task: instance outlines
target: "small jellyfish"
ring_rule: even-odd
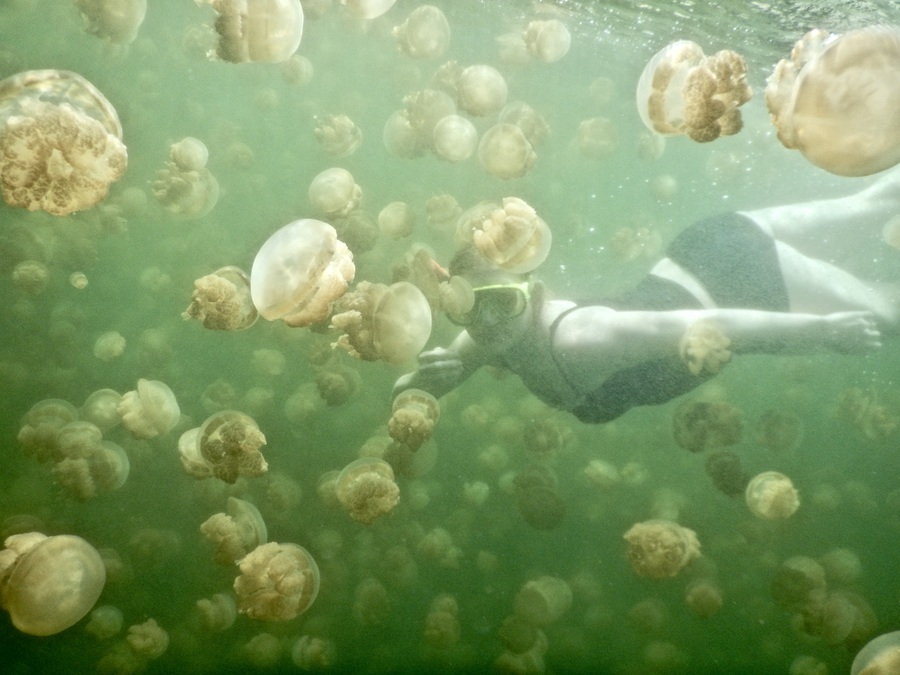
[[[178,449],[183,467],[191,475],[199,479],[215,477],[233,485],[239,476],[260,476],[268,470],[268,464],[259,450],[265,443],[265,437],[254,420],[244,413],[227,410],[212,414],[200,427],[186,431],[179,440]]]
[[[506,179],[522,177],[530,171],[537,159],[532,145],[520,127],[514,124],[504,123],[499,123],[489,128],[483,135],[478,146],[478,157],[482,166],[489,174],[502,179]]]
[[[272,542],[259,546],[238,562],[240,574],[235,580],[234,589],[237,596],[238,611],[253,619],[265,621],[283,621],[292,619],[304,612],[312,605],[319,591],[320,575],[316,562],[306,549],[296,544]]]
[[[554,19],[548,20],[536,20],[529,23],[522,36],[528,52],[532,57],[547,63],[553,63],[563,58],[568,52],[571,45],[571,36],[566,26],[561,21]]]
[[[579,125],[576,137],[576,146],[580,154],[591,159],[602,159],[609,156],[615,152],[619,145],[619,136],[618,131],[613,122],[607,118],[601,117],[594,117],[582,121]]]
[[[431,647],[438,649],[446,649],[458,643],[461,635],[461,628],[458,616],[459,609],[456,599],[448,594],[440,594],[432,602],[425,620],[424,635],[425,642]]]
[[[110,605],[103,605],[94,609],[90,614],[90,619],[85,627],[85,631],[100,640],[106,640],[116,635],[121,631],[124,621],[124,617],[121,610],[114,606]]]
[[[75,5],[80,11],[84,20],[86,33],[108,40],[111,44],[126,45],[133,42],[144,19],[146,12],[147,0],[75,0]]]
[[[441,118],[435,126],[433,134],[433,146],[435,151],[440,158],[450,162],[458,162],[467,159],[474,153],[478,143],[478,133],[473,123],[466,118],[459,115],[453,114]]]
[[[3,198],[10,206],[43,211],[60,216],[93,207],[105,199],[111,184],[121,178],[127,165],[127,152],[122,140],[122,129],[116,110],[96,87],[76,73],[57,70],[24,71],[0,82],[0,184]]]
[[[32,635],[43,636],[59,633],[81,620],[92,608],[103,590],[106,579],[106,571],[101,557],[97,550],[82,538],[72,535],[60,535],[48,537],[37,531],[9,536],[5,541],[6,548],[0,552],[0,604],[10,615],[13,625],[22,632]]]
[[[335,491],[339,501],[353,519],[364,524],[369,525],[377,518],[392,511],[399,501],[400,497],[399,488],[394,480],[394,473],[390,465],[383,460],[370,457],[365,457],[354,461],[344,467],[336,479]]]
[[[68,496],[79,501],[88,501],[95,498],[99,493],[114,491],[124,484],[129,474],[130,462],[123,449],[113,442],[101,439],[101,433],[99,428],[87,421],[70,422],[60,430],[58,437],[59,452],[61,457],[52,468],[53,475],[63,492]]]
[[[566,505],[557,492],[557,479],[550,469],[543,465],[534,464],[516,475],[513,480],[513,487],[517,510],[525,522],[535,529],[543,531],[553,530],[560,525],[566,514]]]
[[[130,391],[123,395],[117,409],[123,425],[137,439],[149,439],[164,434],[174,428],[180,418],[180,409],[173,393],[169,387],[160,381],[141,378],[138,381],[136,390]]]
[[[741,439],[743,426],[740,411],[732,405],[723,401],[688,400],[683,402],[677,407],[673,416],[673,433],[676,444],[692,452],[701,452],[710,448],[720,448],[733,445]]]
[[[748,508],[758,517],[769,520],[784,520],[793,515],[799,507],[799,499],[798,494],[789,477],[781,473],[773,471],[767,471],[754,476],[748,484],[745,493],[745,498]]]
[[[559,620],[571,607],[573,600],[573,591],[569,584],[563,579],[552,576],[543,576],[527,581],[518,592],[514,600],[514,614],[534,626],[543,628]]]
[[[628,554],[632,569],[638,576],[657,579],[675,576],[692,561],[700,556],[700,544],[694,531],[667,520],[650,520],[633,525],[623,536],[629,545]]]
[[[200,531],[215,548],[214,558],[218,565],[229,565],[242,558],[255,548],[267,542],[267,528],[259,511],[252,503],[229,496],[225,513],[214,514],[200,525]]]
[[[94,356],[102,361],[107,362],[117,359],[123,354],[126,346],[126,339],[118,331],[109,331],[100,335],[95,342],[93,350]]]
[[[872,26],[837,35],[821,30],[810,31],[794,44],[790,58],[781,60],[768,79],[765,94],[766,103],[779,139],[785,147],[798,150],[814,165],[834,174],[845,176],[865,176],[887,169],[900,161],[900,122],[894,112],[900,105],[900,86],[895,75],[900,67],[900,28],[885,26]]]
[[[423,142],[420,134],[412,126],[405,110],[396,110],[387,118],[382,134],[382,139],[385,149],[393,156],[405,159],[412,159],[422,156],[428,147],[428,143]]]
[[[316,120],[314,132],[317,141],[325,153],[336,158],[346,157],[354,153],[360,146],[362,142],[362,132],[347,115],[334,115],[328,114]]]
[[[302,38],[304,23],[304,12],[300,0],[198,0],[199,4],[208,3],[219,15],[215,22],[215,29],[219,37],[214,55],[225,61],[237,63],[250,61],[257,62],[282,62],[288,60],[298,48]]]
[[[756,427],[756,439],[759,444],[769,450],[776,453],[785,453],[796,449],[802,441],[804,430],[802,419],[795,414],[774,409],[767,409],[760,415]]]
[[[505,80],[499,71],[490,66],[481,64],[467,67],[461,72],[457,88],[458,102],[460,109],[475,117],[484,117],[499,112],[507,102],[508,88]]]
[[[536,146],[542,143],[550,133],[550,128],[544,117],[531,106],[522,101],[512,101],[503,107],[498,116],[498,122],[513,124],[518,126],[530,144]]]
[[[170,146],[170,159],[163,168],[158,171],[153,183],[153,195],[169,213],[183,219],[196,219],[208,214],[219,200],[219,183],[206,167],[209,152],[203,142],[193,137],[187,137]]]
[[[236,603],[231,594],[223,593],[218,593],[208,598],[202,598],[196,602],[197,611],[202,627],[206,630],[213,632],[224,631],[231,627],[234,623],[237,613]]]
[[[155,619],[151,618],[142,623],[129,626],[126,638],[127,643],[133,655],[142,660],[152,660],[160,658],[167,650],[169,643],[169,633],[159,626]]]
[[[340,0],[340,3],[353,17],[366,20],[371,20],[383,15],[392,8],[397,0]]]
[[[410,206],[406,203],[401,201],[396,201],[388,204],[378,213],[378,224],[381,234],[392,240],[396,240],[409,236],[412,232],[415,225],[416,217],[414,212]]]
[[[405,21],[393,29],[393,35],[399,47],[404,53],[413,58],[424,59],[438,58],[446,51],[449,45],[451,32],[449,24],[445,15],[439,8],[432,5],[421,5],[414,9]]]
[[[654,132],[666,135],[684,134],[696,142],[709,142],[723,135],[735,134],[743,127],[739,107],[751,99],[752,93],[746,79],[746,63],[740,55],[730,50],[723,50],[709,57],[704,54],[700,46],[688,40],[679,40],[663,48],[646,65],[637,86],[637,105],[642,120],[647,128]]]
[[[253,262],[250,277],[251,298],[260,315],[271,321],[281,318],[288,326],[299,327],[324,321],[330,313],[331,303],[343,295],[355,272],[352,255],[346,245],[338,239],[335,229],[324,222],[312,219],[301,219],[288,224],[277,231],[262,245]]]
[[[258,313],[251,299],[249,276],[242,270],[234,266],[226,266],[195,280],[191,303],[182,315],[184,319],[197,319],[206,328],[213,330],[223,330],[232,331],[245,329],[253,325],[258,317]]]
[[[730,361],[732,354],[729,348],[732,342],[724,333],[720,325],[711,320],[701,320],[690,325],[679,342],[679,354],[691,373],[698,376],[705,376],[717,374],[724,365]]]
[[[471,233],[471,240],[481,254],[503,269],[516,274],[523,274],[534,270],[547,258],[552,242],[551,231],[544,220],[537,215],[534,209],[521,199],[514,197],[503,198],[503,206],[491,209],[475,226]]]
[[[743,469],[740,458],[737,454],[726,450],[718,450],[709,455],[705,463],[705,469],[715,487],[724,494],[730,497],[736,497],[744,494],[750,478]]]
[[[40,294],[46,289],[50,276],[50,271],[44,263],[34,260],[25,260],[17,264],[13,270],[12,275],[12,281],[16,288],[30,295],[36,296]]]
[[[351,173],[345,169],[336,167],[324,170],[315,176],[309,187],[309,199],[313,206],[324,215],[331,218],[347,216],[350,212],[359,206],[362,196],[361,188],[356,183]]]
[[[440,407],[436,398],[427,392],[416,389],[407,389],[399,394],[394,400],[392,408],[392,414],[388,424],[388,430],[390,437],[414,450],[419,448],[431,437],[440,415]]]

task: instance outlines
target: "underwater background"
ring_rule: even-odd
[[[307,188],[316,174],[335,165],[349,170],[362,190],[361,208],[374,216],[391,201],[407,202],[417,217],[412,234],[396,241],[381,235],[372,249],[355,256],[356,279],[390,284],[414,243],[427,245],[445,265],[456,248],[452,225],[428,220],[425,202],[434,195],[451,194],[462,208],[515,195],[532,205],[553,231],[553,248],[537,274],[555,297],[597,299],[627,288],[649,270],[664,244],[692,222],[715,213],[852,193],[874,180],[830,176],[778,142],[762,97],[766,77],[802,35],[814,27],[837,32],[900,20],[893,2],[541,2],[454,0],[437,1],[452,30],[449,49],[439,59],[414,60],[398,49],[390,31],[421,3],[403,0],[374,22],[352,21],[335,1],[319,19],[308,16],[299,50],[315,70],[301,83],[280,64],[223,62],[206,58],[214,12],[187,0],[152,0],[135,42],[123,48],[86,33],[74,3],[62,0],[0,0],[0,79],[31,68],[75,70],[99,88],[121,117],[129,166],[106,202],[122,206],[115,218],[97,208],[61,218],[0,205],[0,528],[4,537],[22,531],[77,534],[118,560],[98,603],[120,608],[126,627],[152,618],[170,634],[166,654],[140,665],[148,672],[298,671],[291,649],[305,635],[323,640],[330,669],[364,672],[489,670],[506,647],[499,632],[525,582],[547,575],[566,580],[574,595],[570,609],[545,628],[547,651],[528,672],[843,673],[867,638],[900,626],[897,543],[900,532],[900,465],[897,461],[900,362],[894,340],[874,355],[743,356],[687,398],[726,401],[740,412],[742,436],[731,448],[750,475],[773,469],[789,475],[800,494],[800,509],[786,521],[763,521],[712,484],[702,453],[689,453],[673,440],[673,413],[681,402],[633,411],[606,426],[585,425],[538,402],[515,377],[483,371],[443,400],[434,439],[435,465],[398,476],[400,503],[391,514],[364,526],[319,497],[319,476],[350,463],[370,437],[385,436],[393,381],[413,367],[355,360],[330,346],[337,332],[261,320],[243,332],[212,331],[182,318],[196,279],[228,264],[248,270],[259,247],[279,226],[313,216]],[[496,66],[507,81],[510,100],[524,100],[544,117],[550,130],[528,175],[504,181],[485,173],[476,157],[450,164],[428,153],[412,160],[390,155],[381,140],[385,121],[448,60]],[[135,440],[120,426],[103,433],[126,450],[132,469],[123,487],[82,503],[63,494],[47,467],[24,455],[17,439],[24,414],[41,399],[63,399],[78,407],[96,389],[132,390],[139,377],[164,381],[176,395],[183,418],[173,431],[150,440]],[[260,622],[241,616],[224,632],[201,628],[195,602],[231,590],[237,567],[217,565],[198,525],[224,508],[229,495],[254,502],[267,522],[269,541],[298,543],[313,553],[321,572],[321,590],[310,610],[288,622]],[[733,48],[745,57],[754,98],[742,107],[744,129],[704,145],[673,136],[659,157],[650,156],[634,100],[637,80],[652,54],[677,39],[695,40],[708,53]],[[832,644],[804,629],[803,617],[779,604],[769,590],[779,565],[794,555],[819,559],[838,548],[860,568],[835,584],[867,604],[878,623],[864,640]],[[254,417],[266,438],[267,475],[230,484],[188,476],[179,463],[178,436],[221,408],[238,409]],[[34,638],[18,631],[0,615],[0,653],[4,673],[95,672],[125,633],[101,641],[84,630],[88,618],[56,636]],[[221,193],[213,210],[199,219],[175,219],[151,194],[172,143],[188,135],[204,141]],[[663,514],[696,531],[704,557],[672,579],[644,579],[630,570],[624,533],[635,523]],[[557,63],[504,63],[496,38],[540,18],[559,18],[572,34],[571,50]],[[522,517],[512,487],[513,476],[536,465],[550,469],[566,514],[552,530],[536,529]],[[347,114],[364,134],[359,150],[341,159],[327,155],[313,134],[317,119],[328,114]],[[607,119],[615,133],[602,157],[587,156],[578,146],[579,124],[596,116]],[[458,606],[455,640],[425,632],[433,600],[446,593]],[[344,401],[330,406],[316,396],[315,383],[323,369],[343,373],[357,389]],[[12,270],[24,260],[39,260],[51,273],[44,292],[30,295],[12,283]],[[701,577],[721,592],[721,609],[703,618],[685,602],[686,590]],[[875,432],[842,411],[849,396],[861,397],[889,421]],[[125,336],[125,353],[109,362],[94,357],[95,341],[109,330]],[[791,424],[790,442],[773,442],[765,430],[775,411]],[[438,315],[428,347],[449,343],[459,329]],[[598,459],[615,469],[601,481],[585,468]],[[900,269],[899,259],[870,262],[891,279]],[[72,273],[85,274],[87,286],[73,286]],[[100,672],[129,672],[106,662]],[[473,119],[481,133],[494,121]]]

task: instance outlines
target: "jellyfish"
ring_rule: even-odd
[[[439,566],[455,569],[459,567],[459,562],[463,551],[454,543],[452,535],[445,529],[441,527],[435,527],[424,535],[417,544],[417,552],[425,558],[436,562]]]
[[[345,169],[335,167],[324,170],[315,176],[309,187],[309,199],[313,206],[324,215],[331,218],[347,216],[354,209],[358,207],[362,196],[361,188],[356,183],[351,173]]]
[[[105,640],[114,636],[120,632],[122,628],[124,620],[122,611],[116,607],[111,605],[102,605],[94,609],[90,614],[90,619],[88,623],[85,627],[85,631],[100,640]]]
[[[79,501],[88,501],[94,498],[100,493],[114,491],[124,484],[129,474],[130,463],[123,449],[115,443],[100,438],[100,430],[94,425],[85,421],[71,422],[60,430],[59,441],[60,453],[64,456],[52,467],[52,472],[58,484],[67,495]]]
[[[304,12],[300,0],[198,0],[198,3],[209,3],[218,15],[214,25],[219,38],[214,55],[225,61],[237,63],[250,61],[257,62],[283,62],[289,59],[298,48],[302,38],[304,22]]]
[[[755,476],[749,481],[745,493],[745,500],[751,512],[761,518],[769,520],[780,520],[787,519],[795,513],[800,503],[797,491],[788,477],[781,473],[773,471],[766,471]]]
[[[353,519],[364,524],[369,525],[377,518],[392,511],[399,501],[400,497],[399,489],[394,480],[394,473],[390,465],[385,461],[369,457],[365,457],[356,460],[345,466],[336,479],[335,488],[336,494],[341,504]]]
[[[50,271],[44,263],[34,260],[25,260],[17,264],[13,270],[12,275],[12,281],[16,288],[30,295],[36,296],[41,294],[46,288],[48,284],[50,276]]]
[[[550,128],[544,117],[531,106],[522,101],[512,101],[503,107],[498,116],[498,122],[512,124],[518,127],[532,146],[536,146],[542,143],[550,133]]]
[[[657,579],[674,577],[691,562],[700,556],[700,544],[694,531],[681,526],[674,522],[663,520],[650,520],[633,525],[623,536],[628,543],[628,555],[632,569],[638,576]]]
[[[301,218],[277,230],[261,247],[254,260],[250,275],[251,298],[260,315],[271,321],[281,318],[288,326],[299,327],[324,321],[330,313],[331,303],[344,293],[355,272],[351,253],[345,244],[339,240],[333,227],[319,220]]]
[[[149,439],[164,434],[174,428],[180,418],[180,410],[174,394],[169,387],[161,381],[139,378],[137,388],[124,394],[117,408],[122,424],[137,439]]]
[[[435,151],[440,158],[450,162],[458,162],[467,159],[474,153],[478,143],[478,134],[474,124],[466,118],[455,114],[442,117],[435,126],[433,133],[433,146]]]
[[[362,132],[347,115],[333,115],[329,114],[317,119],[314,131],[316,139],[326,154],[336,158],[346,157],[354,153],[362,143]]]
[[[332,641],[324,638],[307,635],[302,635],[293,645],[291,649],[291,660],[299,669],[307,671],[325,671],[333,667],[335,662],[335,646]]]
[[[127,165],[127,152],[122,140],[122,129],[116,110],[96,87],[76,73],[57,70],[24,71],[0,82],[0,184],[0,191],[7,204],[14,207],[45,211],[60,216],[93,207],[106,199],[110,185],[121,178]]]
[[[124,352],[126,345],[126,339],[118,331],[109,331],[100,335],[95,342],[93,352],[95,357],[104,362],[108,362],[120,357]]]
[[[478,157],[482,166],[489,174],[502,179],[506,179],[522,177],[530,171],[536,161],[536,155],[531,144],[520,127],[516,125],[507,123],[498,123],[490,128],[483,134],[478,146]]]
[[[545,531],[553,530],[560,525],[566,513],[566,505],[557,492],[557,479],[550,469],[542,465],[534,464],[516,475],[513,480],[513,488],[518,512],[526,523],[535,529]]]
[[[145,17],[147,0],[75,0],[75,5],[81,13],[85,23],[86,32],[107,40],[112,44],[127,45],[135,40],[138,30]]]
[[[404,98],[404,107],[402,114],[412,136],[410,150],[416,150],[419,154],[427,148],[431,148],[434,140],[434,131],[441,120],[450,115],[456,114],[457,108],[453,98],[448,93],[435,89],[427,88],[408,95]]]
[[[251,298],[249,277],[243,270],[234,266],[226,266],[195,280],[191,303],[181,315],[185,320],[196,319],[206,328],[213,330],[221,330],[232,331],[245,329],[253,325],[259,316]]]
[[[394,400],[391,417],[388,423],[388,429],[390,437],[415,451],[431,437],[440,415],[440,407],[436,398],[427,392],[416,389],[408,389],[400,393]]]
[[[481,254],[500,267],[512,273],[521,274],[532,271],[544,261],[549,253],[552,240],[551,232],[545,221],[537,215],[534,209],[521,199],[514,197],[503,198],[502,208],[495,205],[485,211],[483,216],[476,219],[470,233],[458,230],[458,237],[464,240],[469,238]],[[465,221],[461,217],[460,224]]]
[[[716,614],[723,605],[723,596],[721,587],[715,582],[708,579],[701,578],[693,581],[689,584],[685,592],[685,602],[692,613],[701,618],[708,618]]]
[[[619,470],[612,464],[603,460],[593,458],[583,470],[583,473],[591,485],[604,490],[609,490],[622,481]]]
[[[282,621],[292,619],[304,612],[312,605],[319,591],[320,577],[318,566],[307,550],[301,546],[291,543],[270,542],[259,546],[238,562],[240,574],[235,580],[234,585],[239,612],[253,619],[265,621]]]
[[[851,665],[850,675],[892,675],[900,671],[900,630],[880,635],[869,642],[857,653]]]
[[[420,59],[438,58],[446,51],[450,41],[450,27],[446,17],[440,9],[432,5],[421,5],[414,9],[403,23],[395,27],[392,32],[400,49],[410,57]]]
[[[440,282],[438,292],[439,308],[451,317],[458,316],[464,316],[474,308],[475,298],[474,290],[466,278],[455,275],[446,281]]]
[[[746,64],[742,56],[731,50],[723,50],[709,57],[704,54],[700,46],[688,40],[679,40],[663,48],[646,65],[637,86],[637,105],[642,120],[647,128],[654,132],[666,135],[684,134],[696,142],[709,142],[723,135],[735,134],[743,127],[739,107],[751,99],[752,92],[746,80]]]
[[[305,86],[311,81],[314,75],[314,68],[310,60],[306,57],[299,54],[295,54],[281,64],[281,74],[286,83],[296,86]]]
[[[200,525],[200,531],[209,542],[215,546],[214,560],[220,565],[230,565],[267,541],[267,530],[264,520],[256,507],[249,502],[229,496],[226,509],[227,513],[214,514]]]
[[[679,342],[679,354],[691,373],[700,376],[705,376],[717,374],[723,366],[730,361],[732,354],[730,350],[731,340],[725,335],[721,326],[712,320],[701,320],[690,325]]]
[[[218,201],[219,193],[218,181],[206,167],[209,151],[199,138],[187,137],[170,146],[170,158],[164,167],[157,172],[153,184],[153,195],[170,214],[182,219],[197,219],[209,213]]]
[[[840,176],[865,176],[887,169],[900,161],[900,121],[890,112],[900,107],[900,88],[894,75],[900,67],[900,29],[895,27],[872,26],[837,35],[822,30],[812,30],[795,43],[790,58],[781,60],[768,79],[765,94],[766,103],[779,139],[786,148],[798,150],[815,166]]]
[[[384,14],[392,8],[397,0],[340,0],[340,4],[353,16],[356,18],[367,20],[375,19]]]
[[[459,108],[469,114],[476,117],[484,117],[499,112],[507,102],[508,88],[505,80],[499,71],[490,66],[481,64],[467,67],[461,72],[457,90]]]
[[[5,540],[5,549],[0,552],[0,604],[10,615],[13,625],[22,632],[32,635],[41,636],[56,634],[75,624],[89,612],[99,597],[105,584],[106,573],[102,558],[95,548],[83,539],[73,535],[58,535],[49,537],[37,532],[12,535]]]
[[[534,626],[542,628],[558,621],[571,607],[573,600],[573,593],[571,588],[565,580],[552,576],[543,576],[527,581],[518,592],[514,600],[514,610],[515,614]]]
[[[390,617],[391,611],[391,601],[387,590],[381,582],[372,577],[365,577],[356,587],[354,591],[354,599],[352,611],[356,621],[363,626],[380,626],[386,623]]]
[[[673,432],[675,442],[681,447],[693,452],[701,452],[710,448],[720,448],[736,444],[741,439],[742,425],[740,411],[732,405],[722,401],[710,401],[690,400],[682,403],[676,408],[673,418]]]
[[[429,144],[423,141],[421,135],[412,127],[406,110],[395,110],[388,118],[385,123],[382,134],[383,145],[390,154],[400,158],[412,159],[423,155]]]
[[[208,598],[202,598],[196,602],[197,612],[202,625],[207,631],[216,632],[227,630],[233,625],[237,614],[237,607],[234,599],[231,594],[223,593],[218,593]]]
[[[441,594],[433,600],[425,619],[424,636],[425,642],[430,646],[437,649],[446,649],[458,643],[461,635],[461,628],[458,616],[459,609],[456,599],[448,594]]]
[[[80,414],[83,419],[94,424],[103,432],[116,426],[121,422],[117,409],[122,397],[118,392],[108,388],[104,388],[96,391],[89,395],[80,409]]]
[[[804,431],[802,419],[793,413],[770,409],[766,409],[759,417],[756,430],[756,439],[759,444],[772,452],[783,453],[796,449],[802,441]]]
[[[744,494],[750,478],[743,469],[740,458],[737,454],[726,450],[719,450],[710,454],[705,463],[705,469],[715,487],[724,494],[731,497],[735,497]]]
[[[346,217],[335,219],[334,224],[338,237],[348,248],[355,257],[372,250],[375,246],[379,237],[379,230],[376,218],[371,214],[363,209],[357,208],[350,212]]]
[[[536,20],[529,23],[523,34],[523,39],[528,52],[532,57],[547,63],[553,63],[563,58],[568,52],[571,45],[571,36],[566,26],[561,21],[554,19],[548,20]]]
[[[416,218],[415,214],[411,208],[406,202],[396,201],[388,204],[378,213],[378,224],[380,232],[389,239],[396,240],[409,236],[412,232],[415,225]]]
[[[619,148],[619,131],[610,119],[602,117],[594,117],[581,121],[578,127],[575,144],[580,154],[590,159],[603,159],[613,154]]]
[[[531,649],[538,640],[541,632],[534,623],[518,615],[514,614],[505,618],[501,623],[498,632],[498,638],[503,646],[510,652],[514,654],[522,654]]]
[[[812,594],[826,589],[826,574],[824,568],[815,560],[806,556],[794,556],[787,559],[777,568],[770,584],[770,594],[777,604],[786,609],[799,609],[808,601]]]
[[[23,449],[24,454],[33,458],[42,463],[53,461],[61,458],[58,441],[58,436],[61,429],[68,424],[78,419],[78,410],[70,403],[60,399],[46,399],[34,405],[25,415],[18,435],[18,439]]]
[[[169,641],[168,632],[161,628],[155,619],[151,618],[143,623],[130,626],[126,638],[128,645],[134,655],[143,660],[152,660],[160,658],[168,649]]]
[[[252,477],[264,474],[269,467],[259,449],[265,444],[265,437],[254,420],[246,414],[236,411],[227,410],[215,413],[206,419],[200,427],[184,432],[178,441],[178,449],[183,468],[191,475],[199,479],[215,477],[232,484],[242,475]]]
[[[318,372],[315,379],[316,390],[321,398],[328,406],[337,406],[345,404],[359,390],[361,378],[356,370],[341,365],[323,369]]]
[[[361,281],[354,290],[339,301],[332,319],[332,325],[344,332],[338,339],[335,345],[364,360],[382,360],[388,363],[404,363],[415,357],[422,349],[430,336],[432,326],[431,309],[423,293],[415,285],[402,281],[388,286]]]

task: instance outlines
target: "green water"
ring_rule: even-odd
[[[226,264],[249,269],[257,249],[274,230],[297,218],[313,216],[306,192],[312,177],[332,165],[349,169],[363,190],[362,208],[375,216],[389,201],[407,201],[418,216],[414,233],[401,241],[385,240],[356,258],[357,278],[386,283],[412,243],[425,243],[445,262],[455,249],[452,233],[426,224],[425,201],[435,194],[452,194],[463,208],[512,195],[528,201],[551,226],[555,244],[539,275],[558,296],[598,297],[634,283],[653,263],[653,252],[624,262],[611,251],[612,236],[623,227],[649,227],[664,242],[695,220],[719,212],[853,192],[867,181],[828,176],[777,142],[761,95],[768,73],[803,33],[814,26],[839,31],[900,18],[890,3],[492,2],[440,1],[452,29],[451,47],[439,60],[415,61],[397,50],[390,31],[419,3],[403,0],[368,27],[348,20],[337,3],[319,20],[308,20],[299,51],[316,69],[308,85],[289,84],[276,64],[233,64],[206,60],[197,44],[215,14],[186,0],[152,0],[136,42],[118,49],[82,31],[78,10],[66,0],[0,0],[0,78],[28,69],[55,68],[80,72],[108,97],[121,117],[130,162],[125,177],[110,190],[110,204],[134,187],[147,195],[146,205],[128,213],[124,231],[108,231],[94,210],[60,218],[0,206],[0,392],[0,520],[29,513],[47,534],[71,533],[119,554],[125,571],[109,580],[99,602],[120,608],[127,627],[154,618],[171,636],[166,655],[145,665],[149,672],[215,672],[258,669],[245,645],[261,632],[278,638],[277,667],[292,670],[290,647],[304,634],[330,641],[335,668],[365,672],[487,670],[503,650],[497,632],[525,581],[547,574],[567,579],[576,592],[572,607],[547,629],[546,672],[786,673],[797,656],[813,656],[832,673],[846,672],[858,644],[833,646],[798,629],[795,615],[777,605],[768,591],[776,567],[791,555],[820,556],[835,548],[851,549],[860,559],[863,573],[850,589],[872,607],[882,633],[900,624],[896,539],[900,525],[895,433],[873,441],[836,414],[841,396],[850,386],[872,391],[893,415],[900,415],[894,342],[873,356],[743,357],[694,395],[719,396],[740,409],[744,431],[736,450],[749,474],[773,469],[789,474],[801,495],[797,515],[779,524],[755,519],[742,502],[717,492],[704,470],[704,458],[675,446],[670,428],[675,404],[634,411],[603,427],[586,426],[537,402],[516,379],[482,371],[442,402],[435,467],[420,478],[400,477],[401,501],[393,513],[366,527],[324,504],[315,490],[320,475],[351,462],[366,439],[384,433],[393,381],[409,368],[355,361],[340,351],[326,367],[352,368],[359,376],[359,391],[343,406],[319,406],[300,423],[286,418],[285,404],[296,391],[308,391],[320,367],[312,361],[337,335],[262,321],[242,333],[218,333],[181,318],[196,279]],[[428,155],[412,160],[392,157],[381,144],[383,121],[447,59],[495,65],[507,79],[511,98],[526,101],[544,116],[551,131],[526,177],[504,181],[485,174],[475,157],[455,165]],[[135,441],[121,426],[104,433],[128,453],[132,472],[123,488],[82,504],[63,496],[46,467],[23,455],[16,438],[23,414],[44,398],[62,398],[78,406],[97,388],[131,391],[139,377],[162,380],[174,391],[184,417],[174,431],[149,441]],[[195,601],[231,589],[237,568],[216,566],[198,525],[223,507],[229,494],[255,502],[267,522],[270,540],[308,547],[320,565],[323,586],[312,608],[294,621],[262,623],[241,617],[224,633],[204,633],[195,618]],[[657,50],[675,39],[694,39],[709,53],[729,47],[745,54],[755,98],[742,108],[746,128],[705,146],[673,137],[659,160],[641,158],[634,88],[645,63]],[[252,414],[265,434],[268,475],[228,485],[193,479],[182,470],[176,449],[179,434],[207,418],[209,387],[226,383],[234,392],[227,405]],[[623,534],[634,523],[652,517],[659,496],[675,493],[679,522],[697,532],[705,558],[670,580],[641,579],[630,570]],[[152,197],[151,183],[173,143],[188,135],[205,141],[222,194],[212,213],[196,220],[175,220]],[[85,620],[54,637],[36,638],[20,634],[2,614],[0,652],[6,673],[90,672],[124,637],[100,641],[84,632]],[[553,470],[567,514],[557,529],[536,531],[521,518],[508,479],[535,461],[522,439],[535,418],[560,432],[560,447],[541,460]],[[504,65],[494,39],[536,18],[560,17],[572,32],[572,51],[556,64]],[[364,133],[362,147],[348,158],[325,155],[313,135],[316,115],[348,114]],[[805,430],[799,447],[776,454],[756,439],[758,419],[771,408],[798,416]],[[443,592],[458,602],[459,641],[443,649],[428,645],[423,635],[430,603]],[[599,160],[583,157],[574,144],[579,122],[598,115],[612,120],[620,140],[614,153]],[[725,601],[719,613],[701,620],[684,604],[685,589],[698,574],[717,581]],[[602,489],[590,485],[582,470],[593,459],[639,467],[645,478]],[[12,268],[27,258],[45,262],[52,276],[44,293],[28,296],[11,283]],[[388,604],[364,622],[357,610],[360,583],[372,577],[385,587]],[[422,536],[443,527],[459,551],[453,560],[436,560],[421,550]],[[94,341],[106,331],[119,331],[128,341],[123,356],[106,364],[93,356]],[[277,349],[287,360],[283,374],[269,376],[253,365],[253,353]],[[481,507],[466,502],[462,487],[483,480],[491,492]],[[658,200],[650,186],[665,174],[678,184],[670,199]],[[429,345],[445,344],[457,329],[439,316]],[[276,500],[277,476],[302,496],[285,508]],[[491,469],[479,458],[491,446],[500,446],[509,464]],[[659,609],[657,620],[641,623],[634,608],[648,599]],[[600,77],[613,83],[612,97],[600,102],[589,88]],[[80,291],[68,283],[72,272],[84,272],[90,284]],[[234,161],[236,141],[252,150],[252,161]],[[493,121],[475,120],[480,133]]]

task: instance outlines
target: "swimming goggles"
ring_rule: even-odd
[[[449,320],[455,324],[462,326],[469,326],[477,324],[493,325],[520,316],[526,309],[531,296],[532,283],[529,281],[519,283],[495,284],[472,288],[475,298],[472,309],[462,315],[447,313]]]

